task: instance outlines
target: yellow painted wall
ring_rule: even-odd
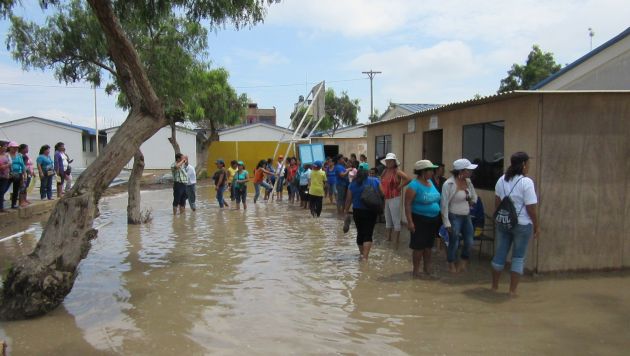
[[[209,176],[212,176],[216,168],[215,163],[217,159],[223,159],[226,163],[227,168],[231,160],[242,160],[245,164],[245,168],[249,173],[250,177],[253,177],[254,170],[258,162],[262,159],[272,158],[278,143],[274,141],[240,142],[236,141],[228,142],[213,142],[208,151],[208,166]],[[283,143],[280,147],[276,156],[281,154],[284,155],[289,144]],[[293,147],[287,156],[295,156],[295,150]],[[249,189],[248,193],[254,191]]]

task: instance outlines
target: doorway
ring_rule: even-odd
[[[339,146],[337,145],[324,145],[324,153],[325,157],[328,157],[333,158],[339,154]]]
[[[434,163],[442,163],[443,155],[442,157],[443,147],[443,130],[433,130],[431,131],[425,131],[423,134],[423,159],[427,159]]]

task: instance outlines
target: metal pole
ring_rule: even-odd
[[[367,71],[362,72],[363,74],[367,74],[370,80],[370,97],[371,101],[370,112],[370,117],[372,117],[374,112],[373,109],[373,79],[376,74],[380,74],[383,72],[379,71],[375,71],[371,70],[369,72]]]
[[[96,154],[97,158],[99,154],[99,132],[98,127],[97,108],[97,102],[96,87],[94,84],[94,112],[95,120],[96,140]]]

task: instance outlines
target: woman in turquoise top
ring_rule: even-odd
[[[410,232],[410,241],[409,246],[413,251],[412,255],[413,267],[413,276],[417,278],[422,277],[420,270],[420,262],[423,261],[423,272],[426,277],[431,277],[431,254],[434,240],[438,235],[440,224],[440,194],[431,181],[431,179],[434,173],[434,169],[438,167],[428,160],[422,160],[415,163],[414,172],[416,179],[412,180],[407,187],[405,195],[405,211],[407,219],[407,226]]]
[[[52,201],[52,181],[55,174],[54,165],[53,161],[50,157],[50,145],[44,145],[40,148],[39,155],[36,160],[38,173],[40,178],[40,196],[42,200],[47,199]]]
[[[13,192],[11,196],[11,208],[16,209],[18,208],[17,204],[20,190],[24,182],[26,167],[22,156],[18,151],[19,146],[16,142],[12,141],[8,144],[9,150],[9,155],[11,159],[10,180],[13,186]]]
[[[235,173],[233,181],[233,185],[234,189],[236,204],[236,210],[240,210],[240,202],[242,202],[244,209],[247,209],[246,201],[247,191],[247,183],[249,180],[248,175],[248,171],[245,170],[244,163],[243,161],[238,161],[238,169]]]

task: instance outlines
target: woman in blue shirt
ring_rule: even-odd
[[[366,186],[371,185],[380,192],[380,181],[374,177],[369,177],[368,171],[369,167],[366,165],[360,165],[356,176],[352,183],[349,185],[346,197],[344,212],[344,216],[347,216],[351,205],[353,211],[352,215],[357,231],[357,243],[362,260],[367,261],[372,244],[372,237],[375,224],[378,216],[378,212],[367,208],[361,201],[361,195]],[[344,232],[348,231],[346,230],[347,224],[344,228]]]
[[[413,251],[412,255],[413,267],[413,276],[417,278],[422,277],[420,270],[420,262],[423,261],[423,271],[426,277],[431,277],[431,255],[434,239],[438,236],[438,232],[440,225],[440,194],[431,181],[434,173],[434,169],[438,167],[428,160],[421,160],[415,163],[414,172],[416,179],[412,180],[407,187],[405,195],[405,211],[407,219],[407,226],[410,232],[410,241],[409,246]]]
[[[11,159],[10,178],[11,182],[13,186],[13,192],[11,195],[11,208],[16,209],[18,208],[17,204],[20,190],[24,182],[25,174],[26,170],[26,166],[22,156],[18,151],[19,146],[16,142],[12,141],[8,144],[9,151],[9,155]]]
[[[50,157],[50,145],[44,145],[40,148],[39,155],[36,160],[38,172],[40,179],[40,196],[42,200],[47,199],[52,201],[52,181],[55,174],[54,165],[53,161]]]

